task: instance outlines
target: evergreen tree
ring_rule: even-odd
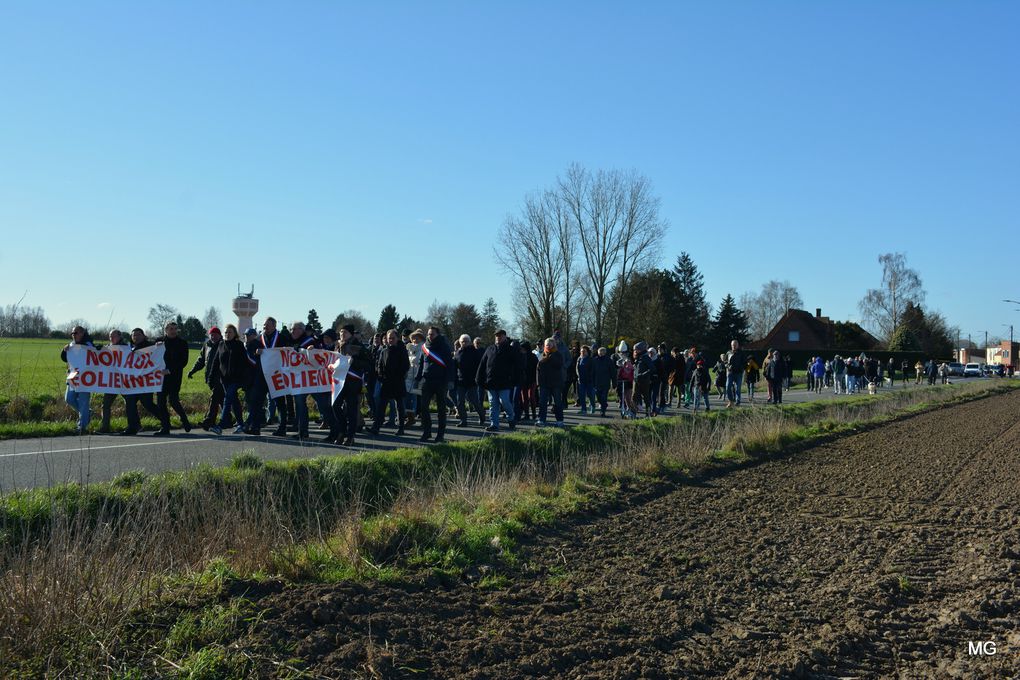
[[[666,343],[668,347],[689,345],[691,339],[681,334],[681,327],[678,321],[681,315],[679,286],[670,271],[655,269],[634,273],[625,289],[617,285],[610,293],[610,305],[620,310],[621,337],[610,338],[612,346],[624,339],[630,344],[642,339],[651,344]],[[621,289],[625,291],[621,298]]]
[[[678,297],[675,320],[684,344],[702,345],[707,340],[711,329],[710,312],[705,296],[703,282],[704,278],[688,253],[682,251],[671,273],[678,287]]]
[[[470,335],[472,339],[481,335],[481,324],[482,318],[473,304],[459,303],[452,309],[450,329],[451,335],[448,339],[452,340],[464,333]]]
[[[399,317],[395,306],[391,304],[387,304],[381,311],[377,327],[381,332],[385,332],[391,329],[397,328],[400,317]]]
[[[495,300],[489,296],[484,305],[481,314],[481,320],[479,334],[485,342],[491,342],[496,330],[498,330],[502,327],[502,323]]]
[[[893,334],[889,342],[888,347],[889,351],[919,351],[921,347],[916,334],[908,325],[902,323]]]
[[[306,328],[316,335],[321,335],[323,329],[316,310],[314,308],[309,310],[306,323]]]
[[[409,316],[403,316],[400,320],[396,327],[397,329],[402,331],[405,330],[411,331],[422,325],[417,321],[413,318]]]
[[[744,312],[737,307],[732,295],[727,294],[722,303],[712,324],[710,349],[715,353],[720,353],[729,350],[731,341],[736,340],[743,345],[748,339],[748,321]]]
[[[332,326],[334,330],[339,330],[343,325],[351,324],[360,332],[363,339],[368,340],[374,335],[375,330],[366,317],[358,311],[353,309],[342,311],[335,319]]]
[[[206,336],[206,330],[200,320],[190,315],[184,322],[181,328],[181,335],[187,342],[192,343],[202,342]]]

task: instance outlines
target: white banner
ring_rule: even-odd
[[[343,357],[336,352],[315,349],[275,348],[263,348],[261,356],[261,366],[272,398],[289,395],[301,395],[326,392],[332,394],[334,399],[341,388],[349,365],[349,357]]]
[[[119,345],[108,345],[100,349],[84,345],[75,344],[68,349],[66,355],[69,369],[67,381],[75,391],[115,394],[136,394],[161,392],[163,384],[163,373],[165,369],[164,345],[156,345],[131,352],[130,347]]]

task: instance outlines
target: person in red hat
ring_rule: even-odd
[[[216,424],[219,409],[224,400],[224,392],[222,383],[218,376],[211,373],[211,360],[215,355],[222,340],[222,335],[219,327],[213,326],[208,331],[208,339],[204,345],[198,358],[188,374],[188,378],[192,379],[195,373],[204,370],[204,379],[211,391],[209,406],[205,417],[199,425],[205,430]]]

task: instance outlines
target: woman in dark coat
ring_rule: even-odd
[[[211,371],[214,378],[220,380],[223,387],[224,400],[219,424],[209,429],[216,434],[222,434],[222,428],[229,426],[229,417],[232,412],[237,426],[234,433],[239,434],[244,431],[244,420],[238,390],[247,387],[252,376],[252,367],[244,344],[239,338],[237,328],[232,324],[226,324],[224,339],[220,342],[212,359]]]
[[[404,434],[405,415],[406,376],[410,368],[410,362],[408,352],[395,330],[390,330],[386,334],[383,346],[377,355],[376,372],[380,392],[372,430],[373,435],[378,435],[384,419],[387,405],[392,409],[394,401],[398,414],[398,428],[396,434],[399,436]]]

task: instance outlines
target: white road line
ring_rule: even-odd
[[[14,453],[10,453],[0,454],[0,458],[28,456],[33,455],[41,455],[71,452],[95,451],[107,449],[129,448],[147,446],[185,444],[207,441],[211,441],[215,438],[209,437],[203,437],[184,440],[174,441],[168,441],[148,442],[103,446],[90,446],[84,445],[76,448],[55,450],[48,450]]]

